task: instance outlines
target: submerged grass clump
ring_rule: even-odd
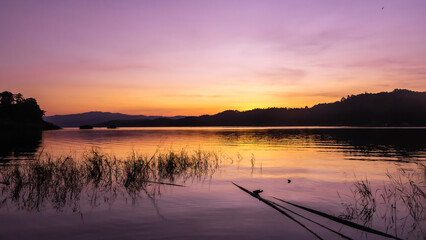
[[[172,151],[164,153],[158,155],[157,161],[155,161],[157,171],[157,175],[158,179],[163,180],[175,181],[177,177],[183,178],[185,180],[189,178],[195,178],[199,180],[205,176],[209,176],[213,174],[219,166],[220,162],[220,159],[217,153],[198,150],[190,154],[186,151],[183,150],[179,152],[172,152]]]
[[[150,198],[160,191],[160,185],[168,185],[183,186],[178,183],[183,183],[190,179],[199,181],[214,174],[219,167],[221,162],[220,157],[217,153],[200,150],[191,152],[186,150],[176,151],[171,150],[163,152],[157,151],[151,156],[139,154],[134,152],[124,159],[120,159],[103,153],[99,149],[93,148],[78,159],[70,156],[54,158],[46,154],[41,154],[28,161],[14,165],[5,165],[0,168],[0,206],[13,202],[19,209],[34,210],[40,210],[49,204],[55,209],[61,211],[69,206],[73,211],[79,211],[80,199],[83,193],[88,197],[91,205],[99,205],[101,201],[111,203],[120,194],[134,199],[138,197],[141,192],[146,193]]]
[[[348,220],[358,219],[367,225],[370,224],[374,214],[376,211],[376,201],[371,189],[371,186],[367,178],[364,180],[359,180],[355,182],[353,186],[350,190],[352,197],[354,201],[346,203],[341,203],[344,208],[344,212],[338,216],[343,219]]]
[[[426,196],[425,192],[426,186],[426,165],[420,163],[416,163],[416,167],[412,169],[407,169],[401,168],[395,173],[387,173],[388,181],[384,182],[383,185],[373,188],[368,180],[357,180],[350,189],[351,194],[346,196],[346,199],[341,198],[344,211],[339,217],[350,220],[357,220],[366,225],[371,225],[374,217],[385,223],[387,231],[391,230],[395,231],[395,236],[405,231],[409,233],[416,229],[418,234],[425,234],[424,224],[426,220]]]

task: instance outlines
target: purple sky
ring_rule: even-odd
[[[397,87],[420,91],[426,91],[426,1],[384,0],[347,1],[343,0],[277,1],[200,1],[37,1],[1,0],[0,8],[0,89],[23,93],[27,97],[35,97],[48,115],[72,113],[95,110],[129,113],[166,115],[215,113],[227,109],[244,110],[259,107],[299,107],[337,100],[346,95],[365,92],[390,91]]]

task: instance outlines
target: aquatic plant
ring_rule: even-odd
[[[376,211],[376,200],[373,195],[369,181],[366,179],[364,180],[360,180],[356,181],[350,189],[353,198],[353,202],[341,203],[344,207],[344,212],[338,216],[341,218],[348,220],[356,219],[360,219],[365,225],[370,225],[374,214]]]
[[[425,235],[424,223],[426,220],[426,196],[425,192],[426,186],[426,165],[420,163],[416,163],[415,167],[411,169],[400,168],[396,173],[387,173],[388,180],[381,185],[373,188],[367,179],[363,180],[357,180],[350,189],[351,194],[344,198],[339,194],[342,201],[343,211],[338,217],[350,220],[356,220],[365,225],[370,225],[374,217],[379,219],[385,223],[387,232],[392,229],[395,235],[402,235],[405,233],[409,234],[416,229],[418,236],[414,236],[420,238]]]
[[[144,193],[148,198],[152,198],[160,192],[160,186],[184,186],[179,183],[184,183],[189,179],[200,181],[214,174],[221,163],[221,156],[216,152],[199,150],[193,151],[182,150],[178,151],[170,150],[161,152],[157,151],[151,156],[140,154],[133,152],[126,158],[122,159],[103,153],[98,147],[84,153],[80,158],[69,156],[54,158],[48,154],[41,153],[27,161],[11,164],[5,164],[0,167],[0,207],[10,202],[16,205],[18,209],[38,212],[49,205],[58,211],[62,211],[69,208],[76,212],[80,211],[80,199],[87,196],[91,206],[98,206],[103,203],[112,204],[118,195],[131,198],[133,202],[140,197],[140,193]]]

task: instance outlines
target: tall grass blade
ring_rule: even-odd
[[[181,187],[185,187],[185,185],[170,183],[163,182],[151,181],[147,180],[144,182],[155,184],[167,185]]]

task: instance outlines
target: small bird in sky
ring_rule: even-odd
[[[260,195],[258,194],[263,192],[264,191],[259,189],[252,192],[256,195]]]
[[[384,10],[384,6],[383,5],[382,10]]]
[[[288,179],[288,183],[291,183],[291,181],[292,180]]]

